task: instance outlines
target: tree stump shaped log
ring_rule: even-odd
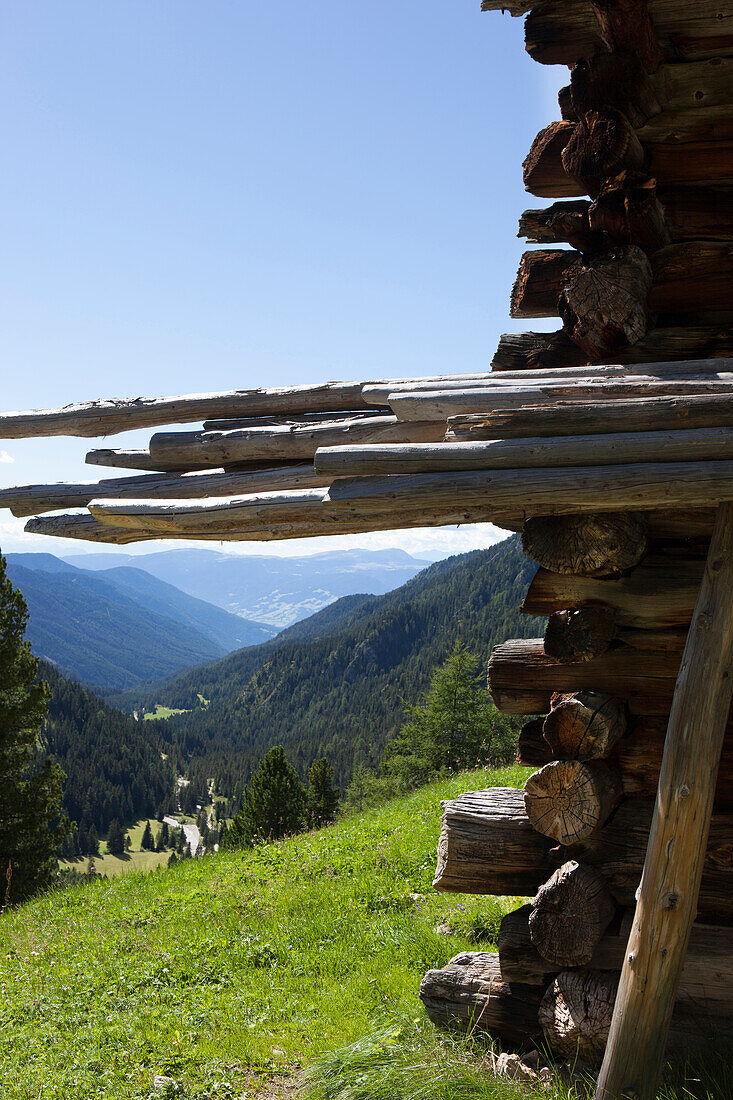
[[[552,709],[543,722],[543,736],[556,758],[586,760],[607,758],[626,732],[628,724],[627,710],[623,701],[613,696],[590,692],[580,692],[573,694],[555,694],[552,698]]]
[[[625,246],[634,244],[650,255],[669,244],[672,239],[666,221],[664,209],[657,196],[655,181],[642,172],[623,172],[618,176],[606,181],[588,212],[589,229],[593,237],[599,234],[607,234],[616,245]],[[564,227],[560,221],[557,228]]]
[[[604,1052],[611,1022],[619,978],[604,972],[564,971],[555,978],[541,1001],[538,1015],[540,1024],[551,1049],[558,1056],[575,1060],[589,1066],[599,1065]]]
[[[617,614],[613,608],[595,607],[559,611],[550,616],[545,633],[545,651],[547,655],[559,660],[584,662],[600,656],[610,648],[618,633]]]
[[[589,513],[581,515],[557,517],[539,516],[528,519],[525,523],[522,534],[523,551],[546,570],[558,574],[589,576],[609,576],[623,573],[638,564],[646,552],[648,540],[648,526],[645,517],[637,513]]]
[[[621,799],[622,787],[620,775],[603,762],[569,760],[552,762],[530,777],[526,783],[524,799],[527,816],[533,827],[543,835],[549,837],[566,846],[582,842],[602,827]]]
[[[532,942],[542,957],[555,964],[566,967],[584,966],[590,963],[598,944],[606,931],[616,911],[616,904],[603,878],[595,869],[575,861],[569,861],[557,870],[539,890],[532,903],[532,911],[529,917],[529,928]]]
[[[607,108],[602,111],[590,110],[579,120],[562,151],[561,157],[562,165],[569,176],[580,184],[592,198],[596,198],[606,180],[625,170],[639,170],[644,166],[645,156],[643,148],[628,119],[620,111]]]
[[[652,269],[646,254],[635,244],[589,261],[581,260],[567,268],[564,285],[559,298],[558,311],[570,336],[591,359],[598,359],[610,352],[641,341],[650,327],[648,300],[652,284]]]

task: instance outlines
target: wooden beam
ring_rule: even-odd
[[[441,423],[405,425],[392,416],[382,414],[320,422],[288,422],[262,427],[220,432],[157,433],[150,440],[150,457],[164,466],[188,464],[190,468],[215,467],[243,462],[275,460],[311,460],[319,446],[326,446],[348,441],[360,443],[439,441],[445,429]]]
[[[649,0],[649,11],[663,57],[676,61],[730,55],[733,51],[733,15],[717,0],[696,0],[695,5],[682,0]],[[525,22],[525,46],[534,60],[547,64],[565,64],[571,66],[581,59],[590,57],[604,46],[601,29],[591,6],[584,0],[562,0],[562,2],[533,4]]]
[[[720,507],[673,701],[643,875],[603,1063],[595,1094],[597,1100],[616,1100],[630,1093],[642,1100],[653,1100],[656,1094],[672,1012],[698,902],[720,758],[733,691],[733,504],[727,503]]]
[[[329,477],[487,469],[586,466],[663,461],[685,461],[733,458],[733,427],[671,432],[647,432],[561,437],[426,444],[369,445],[319,448],[315,457],[315,471]],[[113,496],[117,494],[104,492],[95,495]],[[0,491],[0,506],[3,502],[3,491]]]
[[[267,416],[331,411],[336,412],[367,407],[361,396],[362,382],[336,382],[323,384],[281,388],[241,390],[209,394],[196,394],[164,398],[125,400],[102,400],[72,405],[63,408],[0,414],[0,438],[19,438],[60,435],[97,436],[159,425],[200,421],[210,417]]]
[[[639,343],[616,351],[613,357],[619,364],[643,364],[674,360],[729,357],[733,351],[733,336],[730,325],[709,325],[650,329]],[[588,362],[588,358],[574,343],[563,329],[550,333],[531,332],[503,334],[491,364],[492,371],[504,373],[538,369],[549,371],[571,366],[580,367]]]
[[[729,427],[733,425],[733,394],[659,397],[641,400],[617,398],[608,400],[569,402],[564,398],[556,404],[532,405],[495,409],[489,412],[460,414],[448,416],[447,441],[490,441],[536,437],[544,438],[619,433],[695,430],[716,427]]]
[[[85,507],[93,499],[103,497],[118,499],[191,499],[212,498],[286,489],[312,488],[326,484],[322,474],[317,474],[312,465],[302,465],[229,473],[219,470],[203,473],[167,474],[154,474],[92,482],[31,485],[0,489],[0,507],[8,507],[14,515],[20,517],[69,508]]]
[[[596,410],[603,419],[608,403],[630,398],[638,401],[639,413],[654,399],[668,397],[692,399],[707,396],[720,397],[733,395],[733,377],[722,376],[718,378],[687,378],[639,380],[632,378],[593,382],[576,381],[568,384],[551,381],[525,386],[486,387],[459,390],[399,392],[390,395],[390,405],[400,420],[434,424],[458,416],[489,414],[509,410],[527,410],[543,406],[552,408],[555,416],[570,415],[575,409],[597,399]],[[528,430],[524,435],[542,434]],[[589,430],[579,434],[597,434]]]

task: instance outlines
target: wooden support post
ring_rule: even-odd
[[[672,1014],[691,929],[696,913],[719,764],[733,690],[733,502],[719,505],[706,567],[686,645],[671,710],[656,801],[636,911],[620,981],[606,1050],[594,1100],[619,1100],[623,1097],[655,1100]]]

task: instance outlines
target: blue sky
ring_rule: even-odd
[[[523,53],[521,20],[480,12],[480,0],[315,0],[310,5],[292,0],[36,0],[4,5],[0,41],[0,107],[6,164],[0,179],[3,256],[0,306],[3,353],[2,405],[5,410],[50,406],[97,397],[128,397],[354,378],[375,378],[485,369],[502,332],[527,327],[508,320],[508,298],[523,243],[516,238],[517,217],[533,200],[522,191],[521,164],[537,131],[557,115],[556,92],[567,71],[538,66]],[[0,485],[96,476],[83,462],[86,440],[0,441]],[[420,548],[478,545],[490,531],[375,535],[375,544]],[[0,514],[0,538],[5,549],[18,549],[21,525]],[[83,546],[35,538],[25,549],[78,551]],[[126,432],[110,445],[144,445],[147,436]]]

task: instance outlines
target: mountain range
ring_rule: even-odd
[[[103,552],[66,556],[64,561],[85,570],[104,570],[106,574],[113,566],[137,568],[190,594],[230,612],[279,630],[309,616],[342,596],[363,592],[379,595],[399,587],[426,567],[426,561],[414,558],[400,549],[331,551],[302,557],[287,557],[233,554],[206,549],[175,549],[136,555],[113,552]]]
[[[230,613],[183,592],[137,568],[121,565],[101,572],[85,571],[47,553],[9,554],[6,559],[8,577],[24,594],[30,613],[27,635],[35,654],[59,668],[65,674],[101,690],[130,688],[142,680],[152,680],[222,656],[231,651],[267,640],[275,634],[274,629]]]
[[[415,703],[428,686],[433,669],[447,658],[457,641],[463,642],[485,662],[493,645],[511,636],[535,636],[542,632],[542,623],[517,611],[536,566],[523,555],[518,535],[490,548],[438,562],[394,591],[378,596],[348,596],[263,644],[233,653],[221,660],[168,679],[144,692],[139,688],[113,700],[129,710],[152,711],[157,704],[187,712],[155,724],[177,769],[192,777],[203,790],[208,777],[217,776],[222,793],[231,794],[246,781],[267,749],[281,744],[303,775],[313,760],[327,755],[341,783],[347,783],[356,765],[375,765],[387,740],[398,731],[403,717],[403,701]]]

